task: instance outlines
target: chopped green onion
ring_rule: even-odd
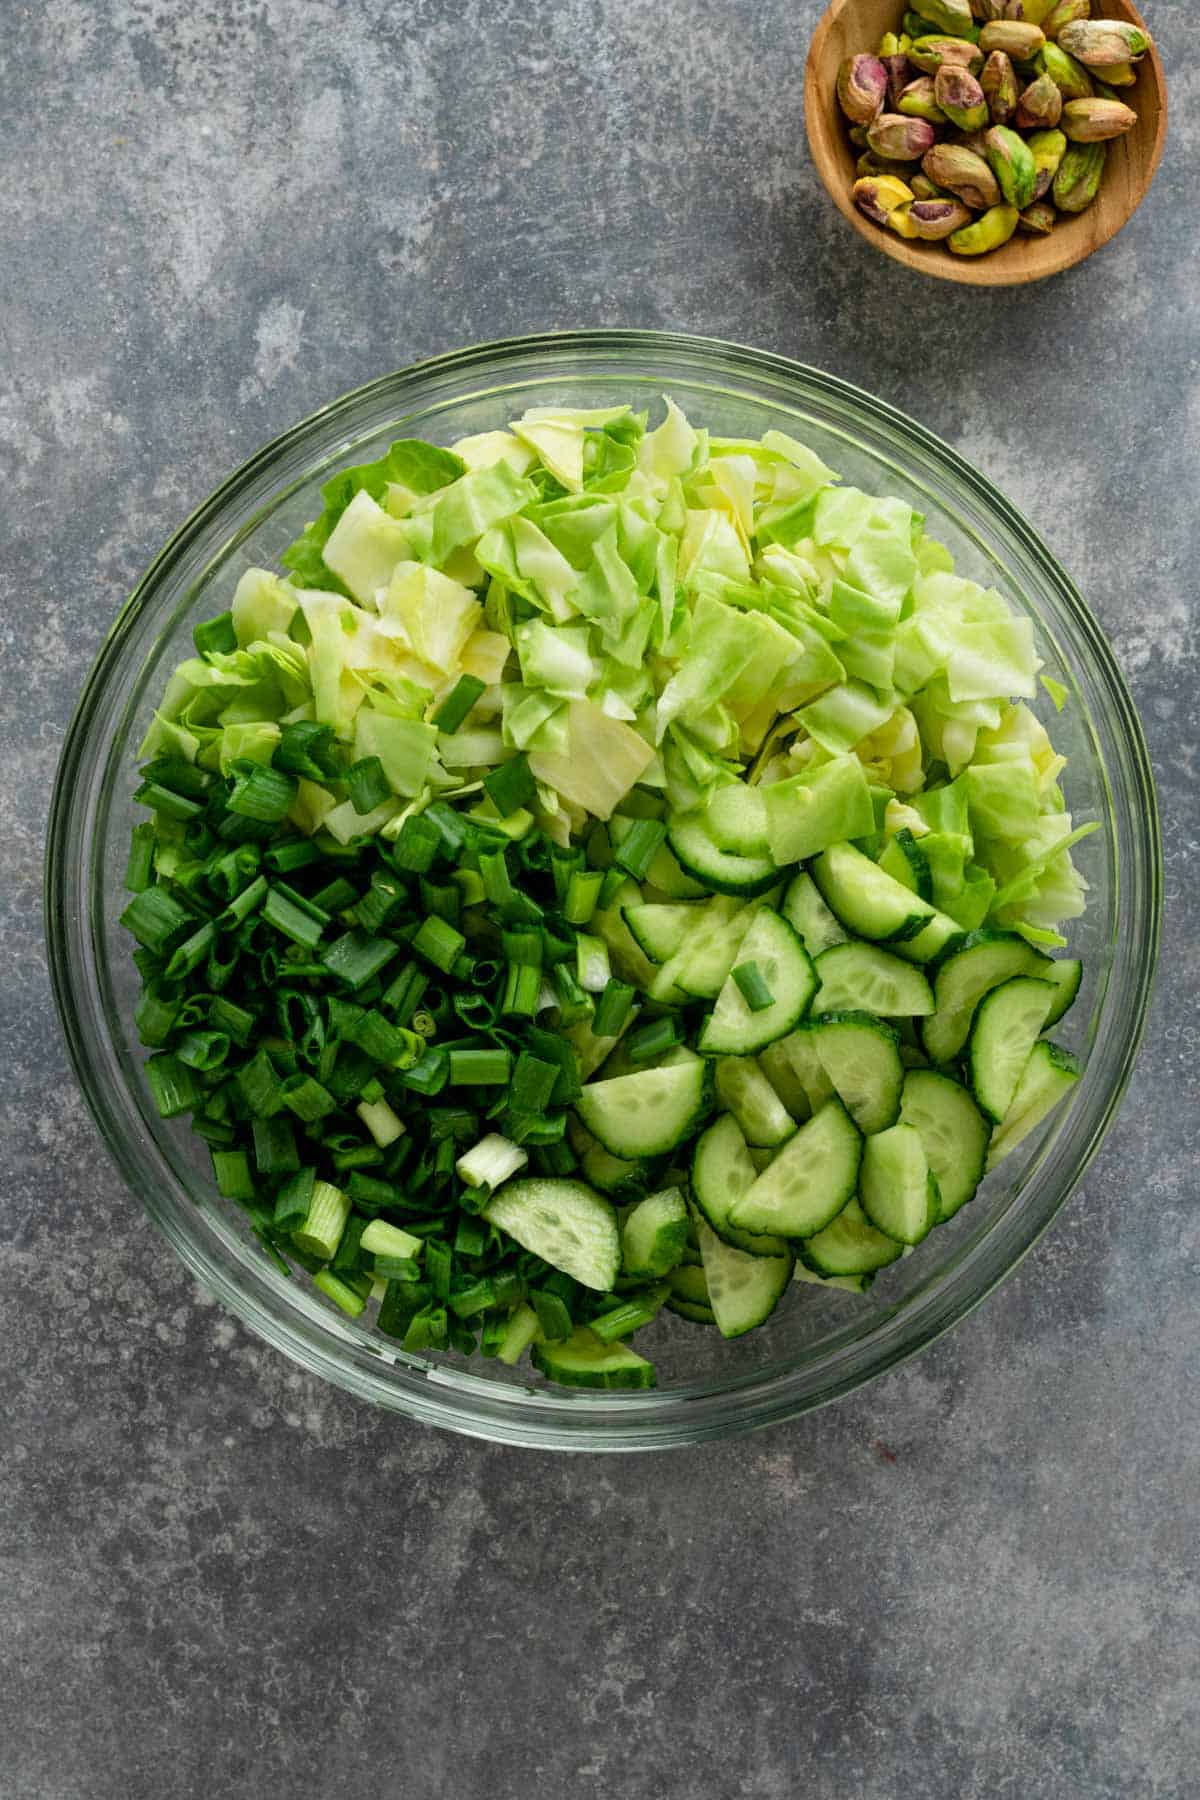
[[[526,756],[520,755],[492,770],[484,777],[483,785],[498,813],[505,819],[532,805],[536,799],[536,785]]]
[[[511,1055],[507,1050],[491,1049],[462,1049],[449,1051],[449,1077],[451,1085],[503,1085],[509,1081],[512,1065]]]
[[[603,872],[592,870],[577,870],[570,877],[564,904],[564,916],[569,924],[579,926],[587,924],[596,910],[605,878]]]
[[[504,1336],[496,1352],[497,1359],[508,1366],[514,1366],[533,1342],[539,1330],[539,1322],[537,1314],[529,1304],[521,1302],[514,1310],[508,1322]]]
[[[298,1230],[293,1231],[293,1241],[298,1249],[325,1260],[333,1258],[351,1211],[350,1201],[344,1192],[326,1181],[318,1180],[313,1185],[306,1216]]]
[[[327,969],[352,989],[358,989],[380,972],[398,953],[399,946],[386,939],[368,936],[356,930],[352,930],[336,940],[323,951],[321,959]]]
[[[216,939],[217,929],[215,923],[209,922],[204,925],[175,950],[168,961],[164,975],[170,980],[179,980],[192,973],[207,957]]]
[[[544,1289],[534,1290],[530,1297],[535,1311],[537,1322],[542,1338],[548,1341],[560,1341],[572,1336],[573,1322],[569,1310],[561,1297]]]
[[[179,1009],[178,1001],[163,999],[153,984],[144,990],[134,1013],[134,1021],[140,1042],[148,1048],[162,1048],[175,1026]]]
[[[516,965],[540,969],[543,958],[543,943],[540,931],[503,931],[501,935],[501,947],[508,966]]]
[[[316,1181],[315,1169],[304,1166],[280,1190],[276,1198],[273,1222],[278,1231],[290,1234],[301,1227],[308,1215]]]
[[[150,1058],[145,1065],[145,1072],[157,1110],[162,1118],[172,1118],[190,1110],[198,1104],[202,1096],[193,1071],[176,1057],[166,1052]]]
[[[371,1214],[401,1205],[403,1201],[401,1191],[391,1182],[355,1171],[351,1173],[347,1186],[347,1192],[355,1207],[364,1212]]]
[[[337,1102],[323,1085],[307,1075],[297,1074],[287,1078],[281,1085],[282,1102],[299,1118],[306,1123],[312,1123],[336,1110]]]
[[[450,1078],[450,1066],[448,1053],[435,1047],[430,1047],[412,1067],[400,1073],[398,1079],[403,1086],[426,1096],[436,1095],[446,1086]]]
[[[610,1343],[630,1335],[651,1322],[661,1309],[663,1298],[647,1296],[643,1298],[632,1298],[589,1320],[590,1329],[605,1343]]]
[[[515,1110],[536,1114],[545,1111],[558,1078],[559,1071],[555,1064],[543,1061],[524,1050],[519,1055],[513,1070],[512,1084],[508,1103]]]
[[[230,1040],[227,1034],[219,1031],[192,1030],[184,1033],[175,1044],[174,1051],[180,1061],[200,1072],[208,1072],[220,1068],[227,1058],[230,1050]]]
[[[455,1167],[460,1179],[470,1188],[485,1188],[492,1192],[528,1162],[527,1153],[500,1134],[492,1133],[484,1137],[468,1152],[457,1160]]]
[[[299,838],[281,842],[268,847],[263,856],[263,862],[270,871],[277,874],[290,874],[321,859],[321,852],[311,839]]]
[[[211,1154],[214,1176],[218,1192],[225,1198],[240,1201],[249,1201],[255,1199],[255,1189],[246,1153],[241,1150],[214,1150]]]
[[[146,781],[134,792],[133,800],[152,809],[158,816],[185,822],[199,817],[203,811],[202,805],[197,801],[180,794],[165,786],[151,781]]]
[[[356,814],[365,815],[392,799],[392,790],[380,758],[374,755],[360,759],[347,770],[345,778],[349,799]]]
[[[197,623],[193,629],[192,636],[197,655],[203,657],[210,653],[227,654],[234,652],[239,648],[232,613],[228,610],[210,619]]]
[[[133,827],[124,884],[127,891],[137,894],[149,888],[153,880],[154,856],[156,841],[156,834],[153,822],[147,821]]]
[[[387,1148],[403,1134],[406,1128],[385,1099],[370,1103],[361,1101],[356,1108],[357,1114],[369,1131],[377,1146]]]
[[[296,794],[296,782],[287,774],[266,765],[244,762],[235,765],[235,780],[227,799],[227,807],[231,813],[258,823],[277,823],[286,816]]]
[[[343,913],[359,901],[358,890],[344,877],[338,876],[312,896],[312,903],[330,916]]]
[[[592,1026],[593,1034],[598,1038],[616,1037],[620,1035],[631,1010],[635,991],[632,986],[615,979],[609,981],[596,1003]]]
[[[283,727],[279,744],[275,750],[272,761],[274,768],[321,783],[338,773],[332,726],[311,721],[296,721]]]
[[[435,801],[427,807],[423,816],[428,823],[436,829],[439,837],[439,852],[450,860],[457,860],[466,842],[468,829],[458,813],[446,801]]]
[[[366,1295],[360,1293],[340,1276],[327,1269],[320,1269],[313,1276],[313,1285],[338,1305],[340,1309],[352,1317],[357,1317],[364,1311],[366,1304]]]
[[[456,733],[485,690],[485,683],[470,674],[464,674],[459,679],[455,687],[434,712],[431,721],[439,730],[449,735]]]
[[[444,973],[449,973],[466,944],[466,940],[456,928],[440,917],[428,917],[424,921],[411,941],[413,951],[423,956]]]
[[[260,1176],[273,1176],[299,1170],[300,1162],[293,1129],[289,1119],[274,1117],[266,1118],[256,1117],[251,1122],[255,1164]]]
[[[510,964],[507,970],[500,1010],[502,1015],[516,1017],[533,1017],[536,1012],[541,989],[541,969],[525,964]]]
[[[419,882],[420,902],[427,915],[441,918],[456,926],[462,909],[462,898],[460,890],[453,881],[440,884],[421,878]]]
[[[270,890],[266,877],[259,875],[232,898],[218,917],[216,923],[220,930],[230,930],[239,925],[262,907]]]
[[[392,982],[382,996],[381,1004],[394,1014],[396,1024],[403,1027],[410,1025],[429,982],[428,975],[411,962]]]
[[[486,1250],[491,1233],[488,1225],[475,1218],[464,1215],[459,1219],[454,1242],[455,1253],[461,1257],[474,1258],[482,1256]],[[461,1175],[461,1158],[458,1170]]]
[[[157,955],[164,954],[175,945],[195,922],[194,915],[181,906],[165,888],[153,885],[138,893],[120,915],[120,924],[137,939],[139,944]]]
[[[470,908],[482,904],[486,898],[486,888],[481,876],[477,871],[469,868],[461,868],[453,871],[451,879],[458,889],[461,908]]]
[[[293,942],[309,950],[314,949],[320,940],[324,929],[322,922],[312,915],[320,909],[304,903],[281,883],[271,887],[262,906],[261,915],[264,921]]]
[[[670,1050],[683,1040],[683,1030],[675,1017],[662,1017],[632,1031],[624,1042],[630,1062],[646,1062]]]
[[[266,1049],[260,1049],[254,1058],[237,1069],[235,1080],[249,1113],[257,1117],[270,1118],[284,1106],[283,1086]]]
[[[774,995],[764,979],[756,963],[752,961],[736,965],[732,971],[732,977],[752,1013],[762,1011],[774,1004]]]
[[[594,1004],[590,996],[580,985],[566,963],[558,963],[551,972],[551,986],[557,1002],[560,1022],[566,1028],[592,1017]]]
[[[614,864],[625,870],[638,882],[645,879],[650,865],[666,838],[666,825],[659,820],[637,819],[614,852]]]
[[[629,878],[623,869],[613,866],[604,872],[599,901],[599,910],[606,910],[612,905],[618,893]]]
[[[602,939],[581,932],[576,939],[576,974],[580,987],[587,993],[602,993],[609,983],[611,976],[608,948]]]

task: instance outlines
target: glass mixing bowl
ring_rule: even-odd
[[[92,670],[66,741],[53,804],[47,871],[47,925],[54,988],[76,1070],[91,1110],[125,1178],[193,1274],[270,1345],[352,1393],[428,1423],[503,1442],[585,1450],[639,1450],[717,1438],[788,1418],[844,1394],[934,1340],[980,1301],[1022,1259],[1081,1177],[1117,1107],[1135,1056],[1149,999],[1159,930],[1161,854],[1152,772],[1134,706],[1106,641],[1074,585],[1016,511],[989,482],[920,426],[847,383],[777,356],[688,336],[615,331],[558,334],[475,347],[375,381],[294,427],[233,474],[167,544],[119,615]],[[131,1024],[138,979],[118,919],[136,783],[135,750],[169,671],[190,649],[192,623],[224,609],[243,568],[272,563],[319,507],[318,485],[340,466],[373,458],[397,435],[447,441],[497,426],[534,404],[653,406],[666,390],[693,418],[726,435],[757,435],[774,426],[800,437],[850,482],[908,499],[951,548],[962,571],[996,587],[1034,619],[1045,669],[1070,691],[1052,734],[1070,759],[1065,788],[1074,817],[1104,824],[1076,853],[1091,889],[1087,914],[1072,930],[1072,946],[1085,960],[1085,987],[1058,1035],[1088,1058],[1086,1073],[1069,1102],[987,1179],[974,1203],[861,1297],[797,1285],[767,1326],[733,1343],[667,1314],[643,1335],[660,1373],[656,1392],[599,1394],[550,1388],[492,1362],[414,1355],[338,1313],[301,1277],[285,1279],[251,1239],[238,1208],[214,1194],[206,1152],[183,1121],[161,1122],[139,1071],[143,1055]]]

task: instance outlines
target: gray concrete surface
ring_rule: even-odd
[[[1196,76],[1182,0],[1152,6],[1179,119],[1152,200],[1116,243],[1074,273],[1026,292],[971,293],[912,277],[859,244],[822,198],[803,144],[800,79],[816,4],[478,0],[8,0],[3,19],[0,127],[0,858],[0,1307],[6,1343],[0,1378],[0,1795],[5,1800],[298,1800],[361,1791],[413,1800],[567,1794],[617,1800],[1149,1800],[1196,1794],[1198,1381],[1197,1073],[1197,453],[1200,430],[1194,218]],[[981,1312],[917,1362],[819,1417],[720,1449],[622,1462],[490,1450],[381,1417],[301,1377],[198,1294],[113,1174],[69,1075],[49,998],[38,914],[43,814],[81,677],[124,594],[164,537],[221,476],[292,420],[375,373],[475,339],[602,322],[697,329],[796,354],[870,387],[947,436],[1013,495],[1071,568],[1111,632],[1144,714],[1162,783],[1169,897],[1162,980],[1150,1038],[1119,1124],[1053,1235]]]

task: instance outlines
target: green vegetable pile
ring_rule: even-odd
[[[778,431],[751,442],[697,431],[670,401],[657,430],[626,406],[587,412],[546,407],[448,450],[409,439],[325,485],[323,513],[283,557],[288,576],[252,568],[171,678],[146,735],[124,915],[144,987],[135,1018],[160,1115],[186,1115],[210,1148],[215,1179],[284,1270],[299,1263],[328,1299],[415,1350],[477,1351],[513,1364],[528,1347],[542,1372],[576,1386],[648,1386],[654,1370],[626,1341],[664,1306],[734,1337],[767,1318],[793,1275],[858,1289],[969,1199],[985,1168],[1029,1133],[1078,1076],[1074,1059],[1040,1035],[1070,1006],[1081,974],[1057,928],[1085,907],[1073,828],[1058,782],[1064,764],[1032,710],[1039,670],[1030,623],[966,578],[907,503],[848,488],[806,447]]]

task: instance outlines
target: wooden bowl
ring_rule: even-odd
[[[908,240],[866,218],[853,204],[851,193],[859,151],[849,142],[849,127],[836,98],[836,74],[842,61],[852,54],[875,51],[884,33],[899,30],[904,0],[833,0],[816,28],[808,53],[805,88],[806,129],[811,153],[826,189],[845,218],[866,241],[896,261],[935,278],[984,287],[1022,284],[1056,274],[1080,262],[1114,236],[1132,215],[1148,190],[1161,157],[1167,122],[1167,97],[1163,67],[1154,43],[1138,65],[1136,86],[1119,91],[1138,114],[1138,122],[1126,136],[1112,142],[1097,199],[1081,215],[1061,215],[1048,237],[1015,236],[999,249],[975,258],[958,258],[943,243]],[[1148,30],[1136,8],[1126,0],[1101,0],[1091,15],[1118,18]]]

